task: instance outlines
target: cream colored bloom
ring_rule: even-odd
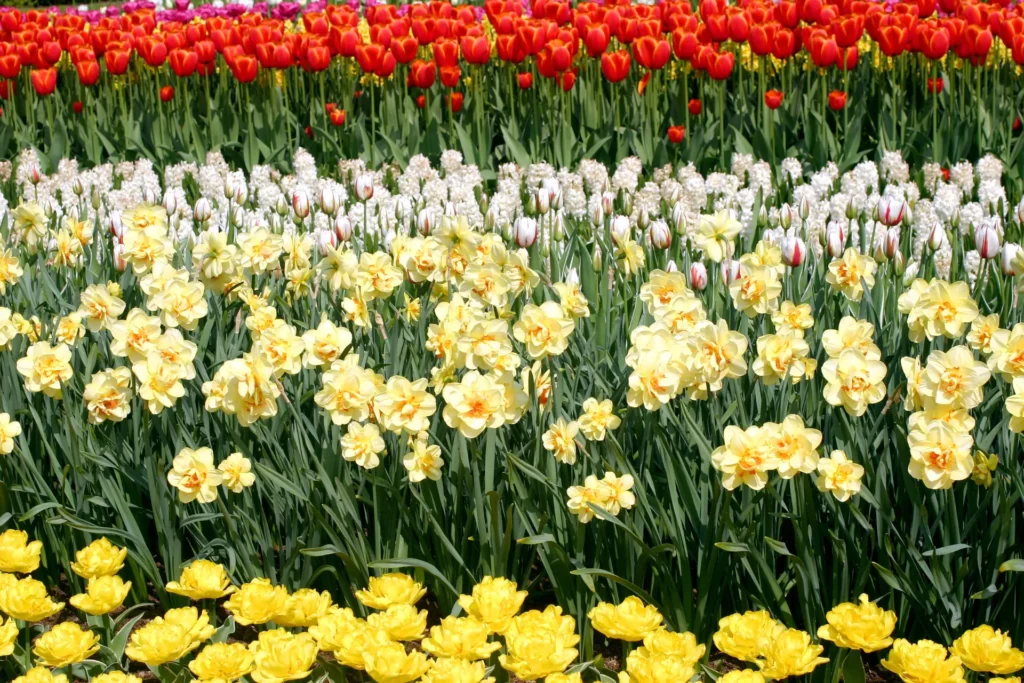
[[[763,430],[755,425],[744,430],[738,427],[731,425],[724,428],[724,444],[714,450],[711,457],[713,467],[723,473],[722,485],[728,490],[732,490],[744,484],[754,490],[763,489],[768,480],[768,472],[777,469],[778,463],[773,452],[768,447]]]
[[[201,503],[210,503],[217,499],[218,495],[217,487],[223,482],[223,473],[214,466],[212,449],[205,447],[194,450],[187,448],[182,449],[173,460],[172,467],[167,476],[168,483],[179,491],[179,502],[187,503],[197,500]]]
[[[0,455],[8,455],[13,452],[15,445],[15,438],[22,433],[22,428],[19,422],[11,419],[9,413],[0,413]]]
[[[752,318],[760,315],[772,313],[778,306],[778,298],[782,290],[782,285],[778,273],[775,269],[763,266],[743,266],[739,277],[729,284],[729,290],[735,309]]]
[[[86,406],[90,423],[99,424],[106,422],[121,422],[131,413],[132,385],[132,372],[124,366],[101,371],[94,374],[90,383],[86,385],[83,391],[83,400]]]
[[[989,380],[991,373],[985,363],[976,360],[968,346],[957,346],[947,351],[935,350],[928,357],[920,390],[927,406],[929,402],[954,409],[971,409],[979,405],[983,398],[983,385]]]
[[[73,370],[70,364],[72,356],[70,348],[65,344],[59,344],[53,348],[47,341],[38,341],[28,348],[25,356],[17,361],[17,370],[25,379],[25,389],[30,392],[41,392],[54,399],[62,398],[62,385],[72,378]]]
[[[525,344],[527,352],[532,359],[543,359],[550,355],[558,355],[565,351],[568,346],[568,339],[576,327],[572,318],[567,317],[562,309],[557,303],[548,301],[540,305],[529,304],[524,307],[519,320],[513,327],[513,333],[516,339]]]
[[[541,436],[544,449],[550,452],[558,462],[571,465],[576,462],[576,446],[575,439],[579,431],[579,424],[575,421],[567,422],[560,418],[551,424],[550,428]]]
[[[424,378],[412,381],[397,375],[389,378],[386,384],[374,398],[373,404],[380,426],[397,434],[403,431],[409,434],[416,434],[429,430],[431,418],[436,411],[436,401],[433,395],[427,391],[428,380]]]
[[[124,301],[111,295],[105,285],[92,284],[88,286],[82,293],[80,297],[80,305],[78,310],[91,332],[97,332],[104,329],[109,329],[113,322],[117,320],[124,311],[126,306]]]
[[[822,434],[819,430],[807,428],[799,415],[788,415],[781,424],[767,423],[762,427],[762,433],[769,443],[773,456],[778,464],[777,472],[784,479],[791,479],[799,473],[809,474],[816,470],[819,459],[817,450],[822,440]]]
[[[352,335],[346,328],[337,326],[324,316],[317,328],[305,332],[302,336],[305,347],[305,354],[303,358],[303,366],[307,368],[318,368],[324,366],[329,366],[342,357],[352,344]]]
[[[410,438],[409,445],[410,450],[404,454],[402,462],[408,473],[409,482],[418,483],[428,479],[436,481],[441,478],[441,469],[444,465],[444,461],[441,455],[441,448],[437,445],[429,444],[425,432],[414,438]]]
[[[256,477],[251,471],[252,467],[251,461],[239,452],[234,452],[216,467],[223,473],[222,485],[234,493],[240,493],[255,483]]]
[[[875,261],[868,256],[860,254],[855,248],[849,247],[845,251],[841,258],[833,260],[829,265],[826,280],[834,290],[838,291],[852,301],[860,301],[864,294],[866,284],[868,290],[874,286],[874,275],[877,268]]]
[[[445,385],[442,394],[446,403],[442,415],[446,424],[451,428],[456,429],[466,438],[474,438],[488,428],[498,428],[506,422],[506,399],[504,387],[489,375],[483,375],[476,371],[470,371],[463,376],[461,382],[453,382]]]
[[[341,437],[342,456],[346,461],[353,462],[365,469],[372,469],[380,465],[380,456],[385,453],[385,443],[376,424],[369,423],[363,426],[356,422],[350,422],[347,433]]]
[[[971,475],[974,465],[971,450],[974,442],[969,434],[956,432],[949,424],[937,419],[927,423],[913,427],[907,437],[911,458],[909,469],[911,476],[922,481],[929,489],[944,489],[951,488],[954,482],[966,479]]]
[[[871,360],[858,350],[846,349],[836,358],[830,358],[822,367],[822,375],[827,383],[823,391],[824,399],[833,406],[842,406],[850,415],[861,416],[866,412],[868,405],[880,402],[886,395],[884,381],[888,366],[878,360]]]
[[[742,224],[727,210],[723,210],[711,215],[701,215],[698,224],[697,232],[693,235],[692,240],[695,247],[703,251],[706,257],[716,263],[731,257],[734,250],[733,242],[742,228]]]
[[[587,440],[594,441],[603,441],[608,431],[613,431],[621,425],[621,419],[614,414],[614,406],[611,400],[607,399],[600,401],[594,398],[587,398],[582,405],[583,414],[578,418],[579,429]]]
[[[109,328],[111,336],[110,349],[112,354],[119,357],[126,357],[133,363],[139,362],[145,359],[149,351],[161,335],[162,330],[159,318],[155,316],[151,316],[141,309],[135,307],[128,314],[124,320],[119,320],[112,323]]]
[[[837,329],[825,331],[822,335],[822,345],[829,358],[838,358],[844,350],[849,349],[859,351],[869,360],[881,360],[881,351],[874,343],[873,338],[875,330],[874,325],[866,321],[856,319],[851,316],[844,316],[840,321]]]
[[[850,497],[859,493],[861,489],[861,479],[864,473],[864,468],[860,465],[849,460],[845,452],[841,450],[833,450],[828,458],[821,458],[818,462],[817,468],[819,475],[816,482],[818,489],[823,492],[827,491],[832,493],[835,498],[841,502],[846,502]]]

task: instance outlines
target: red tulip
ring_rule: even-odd
[[[464,98],[464,93],[456,92],[447,95],[448,104],[452,112],[457,113],[462,109]]]
[[[312,128],[312,127],[307,125],[304,129],[304,132],[306,136],[310,139],[314,139],[314,132]]]
[[[700,99],[693,98],[689,100],[688,105],[688,109],[689,113],[693,116],[699,116],[702,112],[702,103]]]
[[[436,82],[437,72],[436,64],[432,61],[425,61],[417,59],[410,64],[409,83],[414,87],[425,89],[429,88]]]
[[[229,66],[233,74],[238,82],[245,83],[253,82],[257,77],[259,65],[256,58],[250,55],[240,55],[233,60],[233,62],[229,62]]]
[[[564,92],[568,92],[572,90],[576,81],[577,75],[577,69],[573,69],[558,73],[557,77]]]
[[[441,40],[434,43],[433,48],[434,59],[439,68],[458,65],[458,47],[454,40]],[[357,50],[357,60],[358,58],[358,48]]]
[[[39,96],[47,96],[53,93],[56,87],[57,77],[57,71],[53,68],[47,68],[45,69],[35,69],[30,72],[30,76],[31,84]]]
[[[785,60],[795,54],[797,47],[796,40],[796,36],[793,31],[787,28],[781,28],[776,32],[772,51],[772,55],[778,59]]]
[[[601,58],[601,69],[604,76],[610,83],[616,83],[625,79],[629,74],[631,63],[630,53],[625,50],[618,51],[604,54]]]
[[[697,34],[691,31],[687,31],[681,28],[677,28],[671,34],[673,51],[677,59],[684,60],[692,59],[696,53],[699,46]]]
[[[108,72],[114,75],[122,75],[127,71],[129,64],[130,53],[126,50],[115,49],[117,50],[109,50],[104,53],[104,59]]]
[[[533,83],[533,74],[529,72],[522,72],[517,74],[517,78],[518,86],[523,90],[527,90],[531,88]]]
[[[391,51],[395,56],[397,63],[407,64],[413,61],[416,57],[419,45],[415,37],[407,35],[405,36],[393,37],[390,43]]]
[[[596,58],[607,50],[610,40],[611,32],[608,26],[604,24],[589,27],[584,36],[584,44],[588,53],[592,58]]]
[[[418,108],[423,109],[426,107],[426,99],[425,95],[421,95],[417,96],[416,101]]]
[[[731,74],[734,66],[735,56],[733,53],[716,54],[709,64],[708,73],[714,80],[727,80]]]
[[[674,144],[678,144],[682,142],[685,136],[685,127],[682,125],[674,125],[668,127],[667,136],[670,143]]]
[[[309,66],[309,70],[314,73],[324,71],[330,66],[331,56],[329,48],[324,45],[313,45],[307,48],[306,55],[306,60]]]
[[[457,86],[461,77],[461,67],[457,66],[445,66],[440,68],[440,79],[443,86],[447,88],[453,88]]]
[[[837,111],[841,110],[846,106],[847,96],[846,92],[834,90],[829,93],[828,100],[829,107],[833,110]]]
[[[187,78],[194,74],[199,64],[199,60],[198,56],[193,50],[189,49],[176,48],[169,53],[168,62],[173,72],[180,78]]]
[[[929,93],[936,94],[942,93],[944,89],[944,79],[940,77],[938,78],[928,78],[927,83],[927,89]]]
[[[772,23],[768,23],[761,25],[755,25],[750,29],[749,38],[749,43],[752,51],[759,56],[766,56],[772,53],[775,43],[775,36],[779,25]]]
[[[7,79],[16,79],[20,73],[22,63],[19,54],[15,52],[0,56],[0,78]]]
[[[850,47],[840,51],[840,55],[837,61],[837,65],[840,70],[849,71],[854,69],[858,63],[859,55],[859,51],[857,47]]]
[[[672,53],[668,41],[648,36],[642,36],[632,45],[633,55],[639,65],[650,70],[660,70],[666,65]]]
[[[490,43],[485,36],[480,36],[474,37],[466,36],[461,39],[460,44],[463,59],[468,63],[480,65],[485,64],[489,61],[491,49]]]
[[[89,60],[83,60],[76,63],[75,66],[79,79],[83,86],[90,87],[98,82],[100,75],[100,70],[98,62],[94,59]]]
[[[77,100],[72,103],[72,109],[75,114],[80,114],[84,111],[84,106],[82,102]]]
[[[5,100],[9,99],[13,94],[15,90],[16,81],[0,80],[0,99]]]
[[[168,85],[162,87],[159,92],[159,94],[161,101],[166,103],[171,101],[173,99],[175,92],[173,86]]]
[[[333,126],[338,127],[344,125],[346,118],[346,111],[342,109],[335,109],[329,113],[329,117],[330,121]]]
[[[778,109],[782,104],[785,94],[777,90],[771,89],[766,92],[764,98],[766,106],[772,110]]]

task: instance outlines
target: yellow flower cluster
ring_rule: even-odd
[[[861,466],[851,462],[843,451],[834,450],[829,458],[819,458],[818,449],[822,440],[822,432],[805,426],[803,419],[797,415],[789,415],[780,423],[768,423],[743,429],[730,425],[724,429],[724,443],[711,453],[712,466],[722,473],[722,484],[729,491],[743,485],[755,490],[763,489],[768,482],[770,472],[776,471],[782,479],[790,479],[800,474],[818,473],[817,484],[820,490],[832,492],[841,502],[860,491],[860,481],[864,471]]]
[[[252,471],[252,462],[240,453],[233,453],[215,467],[213,450],[206,446],[195,450],[187,448],[182,449],[172,462],[172,468],[167,475],[168,484],[178,490],[179,502],[186,503],[196,501],[200,503],[209,503],[218,499],[218,486],[223,486],[234,493],[240,493],[255,483],[256,478]]]
[[[627,353],[626,363],[631,369],[627,399],[629,405],[655,411],[684,392],[692,399],[704,399],[721,389],[725,379],[743,377],[748,369],[746,361],[747,339],[743,334],[729,330],[725,321],[709,322],[703,305],[690,289],[681,273],[653,270],[648,281],[641,286],[640,295],[655,322],[649,326],[638,326],[631,334],[631,346]]]
[[[577,516],[579,522],[585,524],[595,517],[594,508],[599,508],[616,517],[622,509],[630,509],[636,504],[636,498],[632,491],[634,480],[630,474],[619,476],[612,472],[606,472],[604,478],[599,480],[595,475],[586,476],[583,486],[572,486],[567,489],[569,511]]]

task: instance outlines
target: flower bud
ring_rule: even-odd
[[[419,233],[425,236],[429,235],[436,227],[437,218],[433,210],[429,208],[423,208],[418,212],[416,220],[417,229]]]
[[[338,213],[334,218],[332,224],[333,231],[339,242],[347,242],[352,236],[353,229],[351,221],[347,215],[343,213]]]
[[[661,220],[652,222],[649,230],[650,240],[653,247],[660,249],[667,249],[671,246],[672,240],[672,234],[667,224]]]
[[[903,275],[905,268],[905,257],[901,251],[897,251],[892,259],[893,272],[898,276]]]
[[[321,211],[329,215],[333,216],[338,209],[338,202],[337,195],[332,187],[328,186],[321,187],[319,195],[319,204]]]
[[[242,226],[245,221],[245,213],[242,207],[237,205],[232,208],[231,219],[235,226]]]
[[[725,259],[721,262],[720,269],[721,278],[726,287],[741,276],[741,265],[738,260],[730,259]]]
[[[538,234],[538,228],[536,219],[525,216],[521,216],[514,221],[513,228],[513,234],[515,242],[519,247],[528,249],[536,242]]]
[[[1000,269],[1002,274],[1009,277],[1015,275],[1014,262],[1020,250],[1019,245],[1009,242],[1005,242],[1000,251]]]
[[[905,201],[901,198],[896,198],[888,196],[884,196],[879,199],[877,206],[877,220],[888,227],[892,227],[898,225],[902,222],[907,206]]]
[[[601,206],[605,215],[610,215],[614,213],[614,208],[615,196],[612,192],[605,191],[601,196]]]
[[[536,212],[540,215],[545,215],[550,209],[550,193],[543,187],[538,189],[535,195]]]
[[[484,229],[492,233],[496,229],[498,218],[498,210],[496,205],[490,205],[484,215]]]
[[[794,236],[787,236],[783,238],[781,246],[783,261],[791,267],[799,267],[805,261],[807,249],[806,245],[801,238]]]
[[[769,221],[769,216],[768,211],[766,206],[762,203],[759,210],[758,214],[757,225],[763,228],[768,225]]]
[[[623,213],[627,215],[631,215],[633,210],[633,196],[628,192],[624,192],[622,200]]]
[[[310,208],[309,199],[305,191],[300,189],[293,192],[292,197],[292,206],[295,216],[300,219],[304,219],[310,214]]]
[[[894,258],[896,253],[898,253],[900,248],[900,230],[895,227],[887,229],[884,238],[884,248],[885,254],[888,259]]]
[[[825,245],[830,256],[834,258],[842,254],[845,244],[846,234],[844,225],[834,221],[827,225],[825,233]]]
[[[560,242],[564,241],[565,237],[564,216],[560,213],[554,215],[552,231],[552,237],[556,242]]]
[[[595,272],[601,272],[603,263],[602,255],[602,251],[599,244],[595,244],[592,259],[592,265]]]
[[[811,205],[809,197],[804,196],[801,200],[798,207],[798,214],[801,220],[806,221],[810,215],[811,209]]]
[[[359,200],[365,202],[371,200],[374,194],[373,176],[369,174],[364,174],[357,177],[354,184],[355,194]]]
[[[873,259],[878,263],[882,263],[887,262],[888,258],[885,249],[884,237],[876,240],[875,241],[872,254]]]
[[[91,205],[94,210],[98,211],[101,205],[102,201],[101,195],[98,187],[94,185],[91,191]]]
[[[127,267],[127,263],[123,255],[124,248],[120,241],[115,241],[113,248],[113,262],[115,269],[119,272],[124,272]]]
[[[976,229],[974,233],[975,246],[982,259],[991,259],[997,256],[1000,248],[1000,241],[998,233],[994,226],[986,222]]]
[[[665,268],[666,272],[671,273],[678,272],[678,266],[674,259],[670,259],[667,263]]]
[[[80,197],[84,192],[85,189],[82,183],[81,178],[76,176],[73,182],[72,189],[75,195]]]
[[[177,210],[177,197],[172,189],[168,189],[164,194],[161,203],[168,215],[169,216],[173,216]]]
[[[642,231],[647,229],[650,224],[650,218],[648,210],[645,208],[641,208],[639,214],[637,218],[637,224],[638,228]]]
[[[789,230],[793,222],[795,215],[793,209],[790,204],[784,203],[779,210],[779,225],[785,230]]]
[[[852,220],[856,218],[858,214],[857,210],[852,199],[850,199],[847,203],[845,210],[845,214],[847,219]]]
[[[124,226],[121,219],[120,211],[114,210],[109,213],[107,218],[106,227],[112,236],[116,237],[116,241],[120,242],[123,237],[124,231]]]
[[[212,215],[212,211],[209,200],[205,197],[201,197],[197,201],[193,210],[193,216],[195,221],[199,223],[204,223],[210,220]]]
[[[578,285],[580,281],[578,271],[575,267],[570,267],[564,278],[564,283],[571,285]]]
[[[337,246],[339,238],[334,230],[321,230],[317,232],[317,244],[321,256],[326,256],[326,254]]]
[[[933,252],[938,250],[942,246],[946,239],[945,231],[940,221],[936,221],[930,230],[927,240],[927,247]]]
[[[589,212],[591,222],[594,227],[598,227],[602,225],[604,221],[604,215],[605,215],[603,207],[601,203],[594,203]]]
[[[283,195],[279,196],[275,204],[275,210],[277,215],[281,217],[286,216],[289,212],[289,207],[287,202]]]
[[[628,217],[621,215],[617,215],[612,218],[611,223],[611,232],[614,239],[621,241],[629,237],[631,233],[631,225]]]
[[[1016,206],[1015,212],[1016,218],[1018,225],[1024,226],[1024,196]]]
[[[672,213],[672,224],[677,234],[682,235],[686,234],[687,225],[685,209],[684,205],[680,202],[676,202],[673,206]]]
[[[701,262],[696,262],[691,265],[689,272],[689,283],[691,288],[695,290],[701,291],[705,289],[708,283],[708,274],[706,266]]]

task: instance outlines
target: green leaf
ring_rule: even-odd
[[[864,667],[860,652],[856,651],[849,651],[843,664],[842,673],[844,683],[865,683],[866,679]]]

